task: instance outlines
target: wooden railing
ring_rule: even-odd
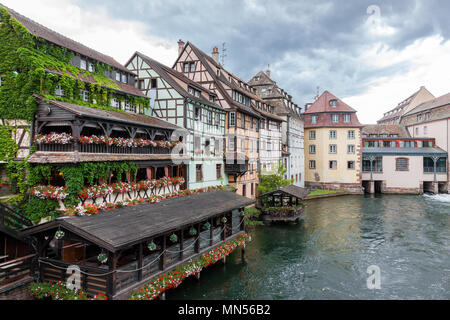
[[[111,296],[111,280],[112,274],[104,275],[110,271],[108,269],[104,269],[79,265],[75,265],[79,267],[82,272],[80,275],[81,287],[88,295],[93,296],[97,295],[99,293],[103,293]],[[71,274],[67,273],[68,267],[75,264],[68,263],[46,258],[40,258],[39,263],[40,267],[39,268],[41,282],[56,282],[61,281],[65,283]]]
[[[26,279],[32,279],[31,269],[32,263],[32,259],[37,255],[32,254],[17,259],[6,262],[0,264],[0,291]]]
[[[122,154],[171,154],[171,149],[166,148],[162,147],[154,147],[150,146],[142,147],[128,147],[110,146],[103,144],[79,144],[79,152],[84,153],[99,153]],[[37,151],[54,152],[72,152],[76,149],[74,144],[37,144]]]
[[[31,220],[25,217],[20,214],[15,212],[9,208],[4,205],[0,203],[0,226],[4,226],[8,228],[9,229],[17,231],[27,226],[31,226],[32,224]]]

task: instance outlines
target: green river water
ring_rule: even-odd
[[[167,292],[167,299],[225,299],[230,300],[251,299],[283,299],[287,300],[312,299],[450,299],[450,195],[424,196],[379,195],[373,196],[346,196],[309,201],[303,222],[295,224],[256,227],[249,230],[253,241],[247,245],[244,262],[239,249],[228,257],[225,266],[220,262],[202,272],[200,282],[190,278],[176,289]],[[381,289],[370,290],[367,286],[367,267],[377,265],[381,272]]]

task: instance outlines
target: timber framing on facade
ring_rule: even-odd
[[[282,144],[282,162],[287,171],[284,178],[294,180],[294,184],[300,187],[304,187],[304,181],[305,175],[304,166],[305,162],[304,155],[304,124],[301,118],[301,107],[294,103],[291,96],[286,91],[279,87],[275,81],[271,79],[271,73],[269,69],[266,72],[260,71],[249,81],[249,85],[256,90],[256,94],[260,96],[265,101],[270,105],[274,106],[274,113],[283,119],[281,130]]]
[[[151,107],[149,111],[151,115],[175,124],[185,129],[182,133],[186,148],[185,154],[191,157],[188,165],[188,188],[194,188],[227,184],[224,162],[224,148],[226,112],[221,106],[216,103],[216,95],[199,84],[188,78],[184,74],[172,69],[137,51],[126,64],[129,69],[138,74],[138,83],[143,93],[151,99]]]

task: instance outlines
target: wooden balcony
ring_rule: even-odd
[[[79,152],[84,153],[114,154],[140,154],[144,155],[153,154],[167,155],[171,153],[171,149],[160,147],[153,147],[149,146],[143,147],[124,147],[112,146],[96,144],[86,144],[88,145],[79,144],[78,147]],[[72,152],[76,150],[75,144],[37,144],[37,151],[52,152]]]
[[[226,164],[225,167],[225,173],[228,174],[245,174],[248,170],[248,162],[244,163],[246,164]]]

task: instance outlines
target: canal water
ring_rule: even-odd
[[[188,279],[176,289],[167,292],[167,299],[283,299],[287,300],[312,299],[450,299],[450,195],[424,196],[377,195],[373,196],[347,196],[308,201],[304,220],[298,224],[251,228],[252,241],[247,247],[244,262],[239,251],[234,252],[224,265],[220,262],[201,273],[201,280]],[[368,267],[374,265],[380,268],[381,290],[369,290],[367,286]]]

